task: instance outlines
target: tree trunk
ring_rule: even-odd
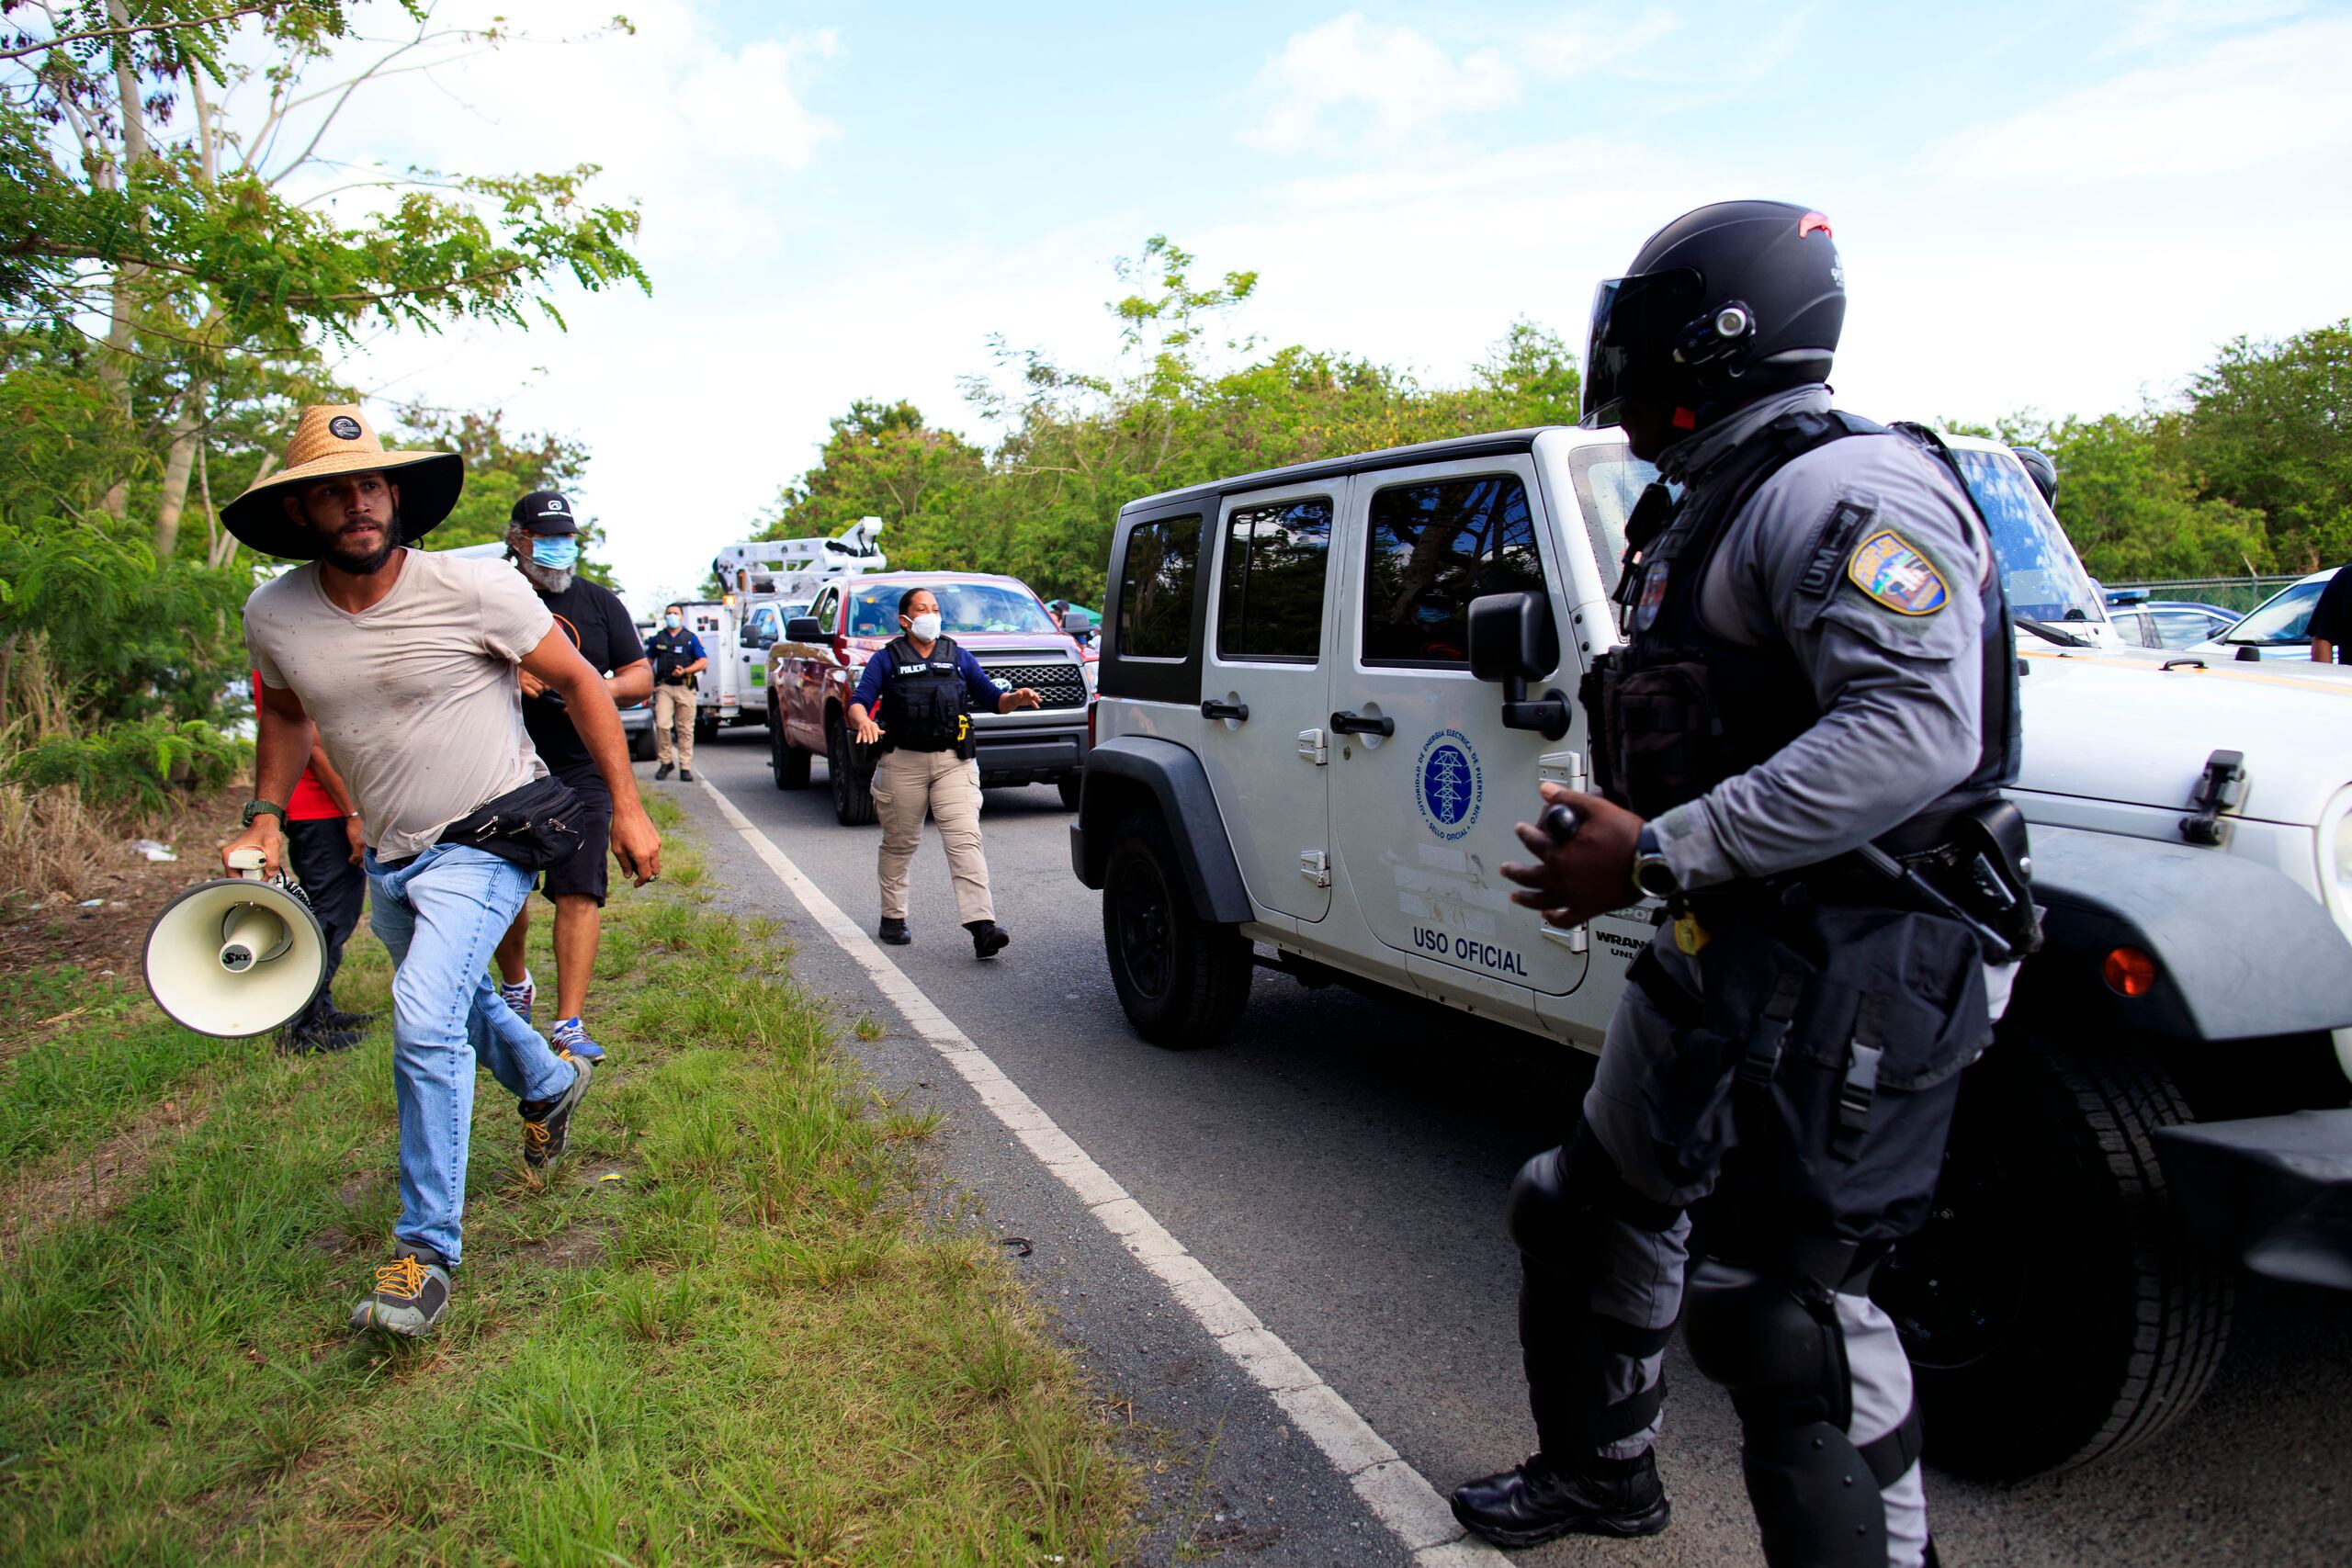
[[[125,0],[107,0],[108,18],[124,32],[112,50],[123,140],[121,169],[124,189],[148,156],[141,96],[130,51],[130,17]],[[144,269],[133,263],[117,266],[111,290],[107,353],[100,357],[99,375],[119,399],[127,423],[131,418],[127,361],[133,346],[134,288]],[[127,513],[128,476],[108,488],[102,503],[106,512],[119,519]]]
[[[209,383],[199,378],[187,387],[171,427],[170,441],[153,532],[153,547],[158,562],[168,562],[175,552],[178,534],[203,426]]]

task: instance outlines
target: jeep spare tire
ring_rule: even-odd
[[[1156,809],[1131,810],[1116,826],[1106,859],[1102,897],[1103,932],[1110,970],[1123,1008],[1137,1032],[1151,1043],[1171,1049],[1194,1049],[1219,1043],[1229,1034],[1247,1001],[1253,973],[1251,948],[1234,926],[1203,919],[1192,903],[1183,867],[1165,824]]]
[[[2225,1348],[2233,1292],[2230,1271],[2195,1247],[2177,1213],[2153,1135],[2157,1128],[2192,1119],[2171,1078],[2126,1041],[2075,1054],[2027,1027],[2008,1027],[1984,1058],[1967,1070],[1933,1208],[1920,1234],[1896,1246],[1876,1275],[1871,1295],[1894,1316],[1912,1361],[1930,1462],[1972,1477],[2017,1477],[2084,1464],[2152,1438],[2185,1416],[2218,1371]]]

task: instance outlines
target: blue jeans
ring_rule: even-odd
[[[469,845],[434,845],[395,869],[381,864],[371,849],[364,858],[371,893],[370,922],[396,965],[391,989],[401,1213],[394,1234],[399,1242],[433,1248],[454,1269],[459,1261],[463,1205],[477,1057],[517,1100],[544,1100],[565,1092],[576,1071],[500,998],[486,969],[491,954],[531,890],[531,873]]]

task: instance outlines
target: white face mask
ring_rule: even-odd
[[[942,633],[943,618],[938,611],[914,615],[911,624],[911,636],[918,640],[927,642],[935,641]]]

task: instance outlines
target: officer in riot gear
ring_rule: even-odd
[[[1631,515],[1618,594],[1625,642],[1598,661],[1582,692],[1596,794],[1545,786],[1544,827],[1519,829],[1535,861],[1501,868],[1549,922],[1568,927],[1648,897],[1659,905],[1657,935],[1638,958],[1570,1136],[1521,1169],[1510,1198],[1510,1224],[1523,1258],[1520,1334],[1541,1451],[1512,1470],[1459,1487],[1451,1501],[1464,1525],[1495,1543],[1523,1546],[1571,1532],[1645,1536],[1669,1519],[1650,1449],[1662,1423],[1662,1353],[1679,1323],[1702,1371],[1729,1388],[1744,1426],[1743,1470],[1770,1563],[1906,1568],[1930,1560],[1909,1369],[1893,1321],[1867,1297],[1872,1271],[1930,1203],[1962,1069],[1987,1045],[2017,959],[2037,942],[2020,820],[1998,792],[2015,774],[2018,730],[2009,619],[1987,530],[1939,443],[1914,426],[1891,430],[1833,409],[1826,382],[1846,309],[1842,273],[1826,217],[1788,204],[1743,200],[1702,208],[1662,228],[1596,297],[1583,390],[1587,425],[1616,424],[1661,474]],[[1708,1257],[1691,1259],[1689,1206],[1713,1192]]]
[[[901,594],[898,612],[902,633],[865,664],[847,716],[860,749],[880,748],[870,791],[884,834],[877,862],[882,914],[877,935],[886,944],[905,945],[912,940],[907,919],[908,871],[926,814],[936,823],[953,879],[959,916],[979,959],[991,958],[1011,942],[1010,934],[995,920],[978,822],[982,790],[970,721],[975,704],[997,714],[1040,706],[1043,699],[1032,688],[1001,689],[970,652],[944,633],[942,605],[931,589],[917,586]]]

